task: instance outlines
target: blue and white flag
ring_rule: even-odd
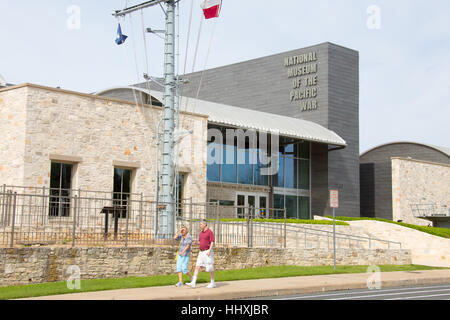
[[[117,37],[115,41],[117,45],[119,45],[123,44],[128,37],[129,36],[125,36],[127,35],[122,34],[122,30],[121,29],[120,23],[119,22],[117,33]]]

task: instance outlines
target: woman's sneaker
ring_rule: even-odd
[[[186,285],[192,287],[190,288],[195,288],[196,286],[196,284],[191,282],[190,283],[186,283]]]
[[[174,286],[178,287],[182,287],[183,285],[183,283],[182,282],[179,282]]]
[[[211,282],[207,287],[208,288],[216,288],[216,286],[215,282]]]

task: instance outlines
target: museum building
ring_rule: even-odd
[[[185,75],[186,81],[180,89],[179,110],[179,132],[183,133],[176,136],[177,182],[179,189],[178,200],[189,199],[197,203],[211,202],[232,206],[253,206],[263,210],[267,208],[286,209],[289,218],[311,219],[315,215],[328,215],[328,194],[330,189],[338,189],[340,193],[340,215],[360,217],[359,183],[359,52],[329,43],[318,45],[191,74]],[[2,132],[8,132],[0,147],[0,183],[10,185],[71,189],[101,190],[107,192],[124,192],[132,196],[139,194],[151,197],[155,195],[159,159],[162,151],[160,145],[160,120],[162,116],[163,92],[155,82],[132,85],[122,85],[88,94],[28,84],[0,88],[0,120]],[[265,162],[263,154],[276,157],[277,161],[270,163]],[[272,175],[264,172],[275,163],[276,167]]]

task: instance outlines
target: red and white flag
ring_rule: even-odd
[[[222,4],[222,0],[204,0],[201,6],[204,12],[205,18],[208,19],[219,17],[220,12]]]

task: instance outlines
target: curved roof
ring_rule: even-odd
[[[379,145],[368,150],[361,154],[360,157],[364,156],[365,155],[374,150],[387,146],[397,144],[412,144],[427,147],[435,150],[442,153],[447,156],[450,157],[450,148],[446,147],[437,146],[421,143],[414,142],[408,141],[396,141],[398,142],[393,142]]]
[[[182,97],[180,110],[204,115],[208,116],[208,122],[215,124],[236,127],[264,132],[272,132],[284,136],[315,142],[344,147],[346,146],[346,142],[338,135],[334,132],[318,124],[308,121],[279,115],[246,109],[192,98]],[[148,90],[143,88],[128,86],[105,89],[96,93],[96,95],[102,95],[113,90],[128,89],[143,92],[151,96],[160,101],[163,101],[163,93],[158,91]]]

